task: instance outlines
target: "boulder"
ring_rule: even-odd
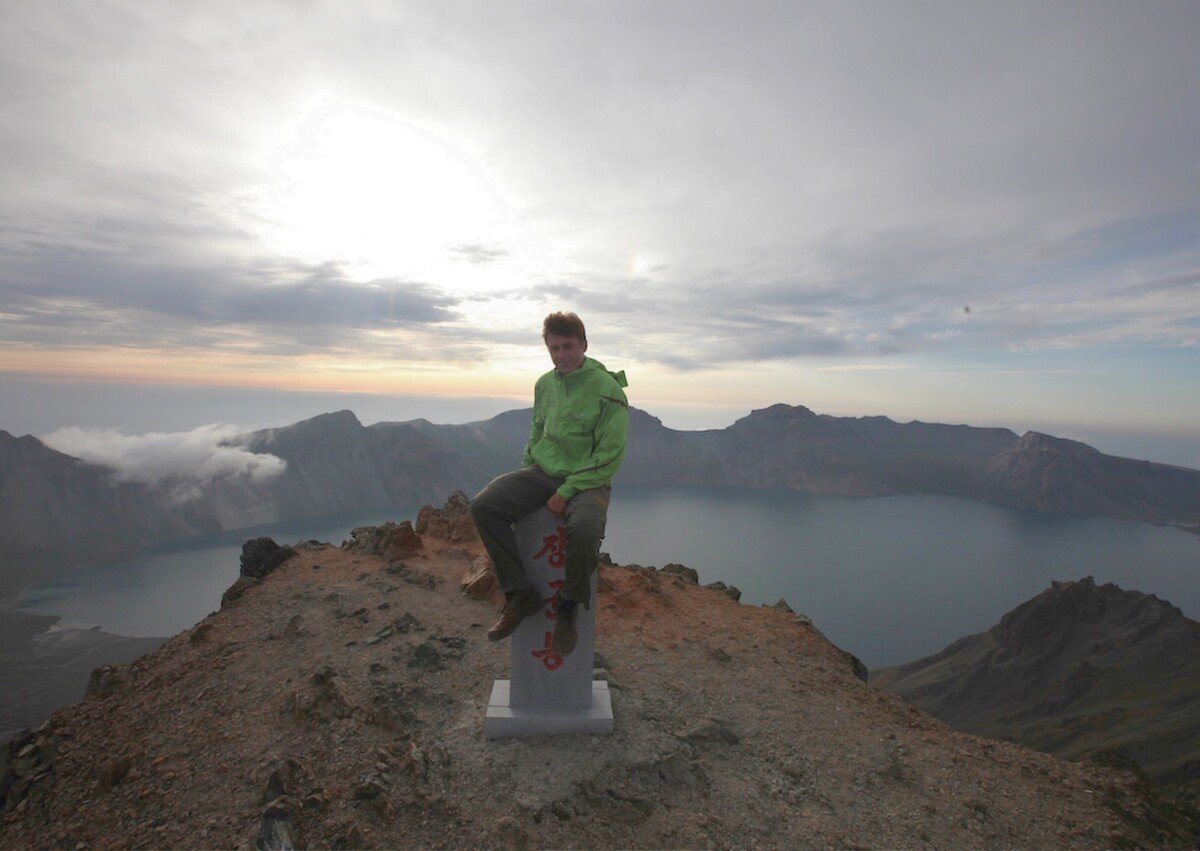
[[[483,601],[491,601],[499,603],[504,598],[500,591],[495,573],[486,559],[479,559],[474,565],[472,571],[464,574],[460,584],[462,592],[470,598]]]
[[[716,581],[705,585],[703,587],[723,593],[730,597],[734,602],[740,601],[741,591],[734,586],[730,586],[720,581]]]
[[[698,572],[694,569],[678,563],[670,563],[661,568],[661,572],[673,574],[679,576],[689,583],[699,585],[699,577]]]
[[[280,546],[270,537],[261,537],[244,542],[240,559],[241,564],[240,576],[261,579],[289,559],[298,554],[291,546]]]

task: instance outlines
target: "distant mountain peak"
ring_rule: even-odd
[[[1153,629],[1166,628],[1183,616],[1178,608],[1152,595],[1133,590],[1124,590],[1112,583],[1097,585],[1091,575],[1076,581],[1053,581],[1050,588],[1006,614],[992,630],[992,634],[1001,644],[1009,646],[1041,646],[1039,652],[1044,653],[1051,649],[1047,629],[1057,634],[1070,630],[1073,624],[1095,625],[1103,621],[1110,622],[1111,635],[1116,636],[1129,624],[1136,621],[1137,640],[1144,640]]]
[[[731,428],[735,429],[748,424],[758,425],[789,424],[815,422],[820,418],[813,411],[803,406],[794,406],[781,403],[776,403],[765,408],[754,409],[746,416],[741,418],[734,422]]]
[[[17,436],[4,430],[0,430],[0,446],[7,446],[32,448],[39,447],[48,448],[37,438],[32,435]]]
[[[339,411],[317,415],[309,419],[298,422],[294,426],[303,426],[307,425],[316,426],[354,427],[361,428],[362,424],[352,410],[344,409]]]
[[[751,416],[762,416],[786,419],[813,418],[817,416],[811,409],[801,405],[794,406],[783,403],[777,403],[765,408],[752,410]]]
[[[1081,442],[1049,435],[1031,430],[1026,432],[1013,447],[1013,451],[1041,451],[1076,454],[1081,455],[1101,455],[1100,451],[1089,445]]]
[[[1091,575],[1075,581],[1054,581],[1048,589],[1010,611],[988,632],[960,639],[935,655],[874,673],[873,684],[906,698],[961,730],[1023,743],[1069,758],[1105,750],[1133,761],[1152,777],[1193,776],[1200,768],[1200,752],[1194,734],[1200,706],[1200,625],[1184,616],[1176,606],[1153,595],[1096,582]]]
[[[287,426],[272,428],[253,433],[252,445],[272,445],[279,441],[292,442],[299,440],[333,440],[355,432],[366,430],[352,410],[347,409],[318,415]]]

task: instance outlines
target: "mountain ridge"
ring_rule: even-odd
[[[457,489],[471,492],[518,463],[529,430],[530,408],[460,425],[438,425],[423,419],[363,425],[350,410],[327,413],[291,425],[246,433],[233,441],[240,449],[282,457],[287,467],[274,479],[220,476],[190,489],[194,498],[182,501],[161,486],[115,481],[106,470],[52,450],[30,436],[18,438],[0,431],[0,533],[9,544],[0,566],[0,596],[34,572],[125,557],[142,546],[177,537],[347,511],[420,504]],[[885,417],[839,418],[813,412],[806,407],[777,404],[751,412],[723,429],[680,432],[640,409],[631,409],[629,450],[616,484],[733,486],[802,491],[864,497],[911,493],[940,494],[1041,511],[1104,516],[1173,525],[1195,532],[1200,526],[1200,471],[1105,455],[1087,445],[1030,431],[1020,437],[1008,429],[895,421]]]
[[[1050,588],[1009,611],[988,631],[956,640],[937,654],[871,673],[874,686],[904,697],[960,730],[1018,742],[1069,758],[1108,752],[1135,763],[1151,777],[1184,783],[1200,779],[1200,624],[1185,617],[1179,609],[1151,594],[1122,589],[1111,583],[1099,585],[1089,576],[1077,581],[1053,582]]]

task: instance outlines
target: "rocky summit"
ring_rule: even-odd
[[[1074,582],[1060,582],[1008,613],[989,632],[961,639],[934,656],[874,673],[872,683],[906,698],[959,729],[1015,741],[1070,758],[1105,753],[1133,762],[1152,777],[1181,785],[1200,780],[1200,624],[1183,616],[1179,609],[1154,596],[1106,584],[1098,586],[1090,577]]]
[[[788,607],[753,607],[698,584],[686,570],[603,565],[598,596],[597,672],[614,692],[615,734],[487,740],[482,721],[492,681],[508,672],[508,644],[485,641],[485,627],[495,616],[494,590],[481,580],[482,550],[463,530],[451,503],[446,517],[426,511],[419,535],[408,523],[361,530],[343,547],[308,541],[279,554],[263,541],[252,542],[238,592],[219,611],[132,663],[99,674],[88,697],[11,742],[0,763],[0,847],[345,848],[370,847],[1124,847],[1195,844],[1194,825],[1163,808],[1135,775],[959,733],[904,700],[866,685],[849,658]]]

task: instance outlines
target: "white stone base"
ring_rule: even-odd
[[[516,736],[554,735],[572,733],[609,734],[613,732],[613,714],[611,696],[608,683],[602,680],[592,681],[592,700],[590,708],[515,708],[510,705],[510,680],[497,678],[494,682],[485,718],[485,732],[489,739]]]

